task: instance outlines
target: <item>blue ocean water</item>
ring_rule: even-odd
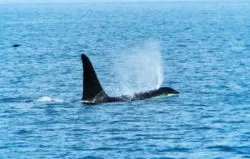
[[[225,2],[180,2],[135,2],[64,4],[0,4],[0,146],[0,158],[122,158],[250,158],[250,60],[250,5],[249,1]],[[150,58],[162,64],[163,86],[169,86],[179,91],[181,96],[172,98],[168,97],[123,103],[113,103],[88,106],[81,103],[82,89],[82,67],[80,56],[84,51],[92,61],[102,85],[109,94],[122,94],[126,92],[118,86],[127,86],[121,82],[121,76],[131,75],[121,64],[126,56],[132,56],[137,53],[152,52],[160,53],[160,60],[151,54]],[[135,62],[146,63],[144,75],[143,81],[159,75],[147,73],[148,69],[152,67],[145,59],[137,58]],[[133,91],[145,88],[143,83],[136,78],[129,82],[142,84]],[[157,43],[157,47],[147,49],[151,43]],[[12,48],[12,44],[20,44],[20,47]],[[138,72],[135,68],[128,70]]]

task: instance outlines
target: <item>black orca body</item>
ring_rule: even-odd
[[[11,46],[13,47],[17,48],[15,47],[20,47],[22,45],[18,44],[15,44]]]
[[[111,102],[122,102],[138,100],[146,99],[163,95],[172,96],[176,96],[180,93],[175,90],[171,88],[167,87],[162,87],[156,90],[153,90],[146,92],[134,94],[131,98],[131,96],[126,96],[126,95],[118,97],[111,97],[106,94],[101,85],[99,81],[92,65],[88,57],[84,54],[81,55],[83,67],[83,95],[82,97],[83,103],[90,104],[104,103]]]

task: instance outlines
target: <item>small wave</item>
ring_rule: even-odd
[[[32,102],[32,100],[27,98],[20,97],[14,98],[16,97],[11,97],[9,98],[4,98],[0,99],[0,103],[15,103],[26,102],[24,103]]]
[[[63,100],[54,98],[48,96],[44,96],[39,98],[35,101],[40,102],[65,102]]]
[[[245,146],[236,147],[232,146],[218,145],[214,145],[216,146],[210,146],[206,148],[215,150],[219,151],[228,152],[234,152],[240,154],[248,154],[249,150],[249,147]]]
[[[217,145],[219,146],[212,146],[208,148],[213,149],[226,152],[233,152],[237,150],[233,147],[231,146]]]
[[[83,157],[83,159],[104,159],[102,157],[92,156],[87,156]]]

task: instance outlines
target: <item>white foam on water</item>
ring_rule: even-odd
[[[117,73],[117,77],[119,82],[118,91],[117,89],[116,94],[121,95],[133,95],[134,93],[143,92],[160,88],[163,81],[162,56],[161,58],[160,46],[159,42],[151,41],[145,43],[139,47],[133,48],[123,52],[121,56],[119,56],[119,61],[115,65],[115,69]]]
[[[35,101],[40,102],[65,102],[63,100],[54,98],[47,96],[43,96],[39,98]]]

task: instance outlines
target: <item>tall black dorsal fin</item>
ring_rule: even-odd
[[[83,67],[83,93],[82,100],[87,101],[99,100],[97,98],[103,97],[107,97],[107,96],[102,87],[98,79],[94,69],[88,57],[84,54],[81,55]]]

